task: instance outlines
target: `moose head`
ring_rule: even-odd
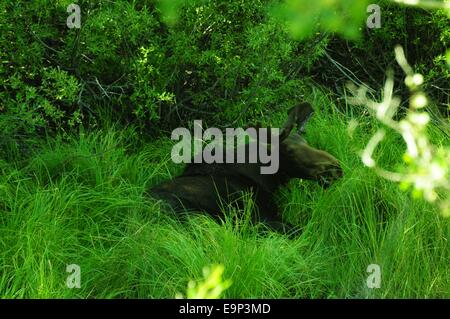
[[[280,167],[281,173],[291,178],[299,178],[319,181],[323,186],[328,186],[332,181],[342,177],[342,170],[338,160],[330,154],[324,151],[316,149],[308,145],[306,141],[302,136],[305,131],[306,124],[314,111],[309,103],[304,102],[288,110],[288,118],[281,130],[279,138],[280,142]],[[295,132],[292,132],[295,127],[297,128]]]

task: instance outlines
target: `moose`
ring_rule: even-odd
[[[278,231],[285,231],[290,227],[283,223],[273,196],[274,192],[281,186],[286,184],[290,179],[299,178],[317,181],[326,187],[333,181],[341,177],[343,173],[338,160],[330,154],[324,151],[316,149],[308,145],[302,136],[305,130],[305,125],[313,112],[312,106],[307,102],[302,102],[288,111],[288,118],[279,132],[277,144],[263,143],[252,141],[238,147],[244,147],[247,154],[251,148],[251,143],[258,143],[258,147],[271,147],[272,152],[279,152],[279,170],[274,174],[261,174],[260,169],[262,164],[258,162],[230,163],[198,163],[192,162],[187,165],[181,175],[169,181],[164,182],[150,189],[151,196],[162,200],[169,205],[174,212],[179,213],[192,211],[205,212],[216,218],[220,217],[225,206],[234,204],[238,208],[244,208],[243,192],[252,194],[256,210],[252,216],[253,222],[261,222]],[[295,126],[297,128],[296,132],[292,132]]]

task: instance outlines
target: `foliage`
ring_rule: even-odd
[[[74,75],[61,68],[56,64],[47,63],[49,58],[45,53],[48,48],[39,37],[58,39],[61,35],[55,25],[43,25],[35,22],[37,21],[53,19],[58,5],[53,2],[48,2],[46,10],[41,10],[39,1],[25,6],[20,2],[7,2],[0,3],[0,77],[1,81],[0,104],[0,114],[1,134],[13,134],[31,132],[49,127],[59,127],[63,124],[69,124],[74,125],[80,122],[80,114],[75,106],[80,92],[80,82]]]
[[[203,269],[204,281],[196,283],[197,282],[191,281],[188,284],[187,293],[186,297],[189,299],[216,299],[220,298],[224,291],[231,286],[231,280],[223,280],[222,276],[224,271],[224,265],[214,265],[210,267],[206,267]],[[177,299],[178,298],[182,298],[182,295],[178,295]]]
[[[385,80],[385,72],[379,70],[394,69],[396,74],[401,74],[401,70],[395,62],[394,47],[401,44],[409,60],[416,71],[424,76],[424,88],[427,92],[430,99],[444,117],[449,114],[448,104],[450,100],[448,87],[450,70],[446,62],[445,55],[450,43],[449,39],[450,21],[445,11],[426,9],[414,6],[402,6],[390,0],[377,1],[381,11],[381,27],[371,29],[363,27],[361,31],[361,38],[351,43],[338,38],[333,38],[327,47],[330,57],[319,62],[315,70],[319,73],[316,78],[323,84],[334,88],[340,94],[344,94],[343,89],[347,81],[351,80],[354,84],[359,85],[363,83],[370,88],[370,93],[374,94]],[[396,84],[396,93],[406,100],[408,90],[401,78],[395,78]]]
[[[450,68],[448,68],[445,57],[446,51],[450,46],[450,21],[445,10],[433,10],[421,7],[420,2],[411,7],[403,7],[385,1],[384,7],[388,12],[383,22],[383,28],[374,31],[370,38],[373,47],[378,43],[385,43],[384,49],[391,61],[394,61],[393,48],[400,43],[404,48],[406,54],[415,67],[418,72],[424,75],[424,89],[434,94],[437,101],[449,103],[449,97],[438,90],[430,91],[435,87],[446,89],[450,80]]]
[[[347,38],[357,39],[360,35],[361,27],[366,18],[366,8],[370,2],[367,0],[345,0],[335,1],[321,0],[313,1],[291,0],[287,0],[274,9],[274,14],[280,16],[282,20],[286,20],[290,30],[294,37],[302,38],[309,37],[317,31],[322,31],[340,34]]]
[[[300,227],[299,235],[292,239],[266,230],[260,225],[236,227],[233,212],[225,212],[229,217],[221,224],[205,216],[192,215],[182,223],[164,210],[163,206],[146,195],[148,187],[177,175],[180,168],[170,161],[171,140],[164,138],[144,144],[134,130],[107,129],[81,133],[62,144],[60,138],[39,140],[39,147],[28,160],[18,163],[0,162],[0,296],[8,298],[173,298],[177,292],[184,292],[191,279],[202,280],[204,265],[223,264],[223,277],[234,283],[222,293],[225,298],[450,298],[449,248],[450,228],[448,219],[441,218],[436,208],[423,201],[415,200],[395,184],[380,178],[363,165],[355,153],[366,145],[367,135],[377,131],[377,122],[357,115],[361,126],[350,139],[346,133],[347,125],[352,117],[338,112],[338,106],[325,94],[316,89],[307,97],[318,110],[306,127],[306,139],[313,146],[326,150],[340,159],[344,170],[344,177],[325,191],[314,182],[296,180],[277,194],[286,219]],[[399,164],[404,150],[396,135],[387,136],[381,147],[383,151],[379,162],[382,166]],[[368,264],[379,264],[382,270],[381,289],[369,289],[366,284]],[[78,264],[81,269],[81,289],[70,289],[66,286],[67,264]],[[429,124],[430,139],[436,144],[445,142],[446,137],[434,125]]]
[[[396,58],[406,75],[405,82],[411,93],[409,109],[405,117],[399,121],[395,119],[401,100],[393,94],[394,81],[392,73],[388,75],[383,94],[383,100],[378,103],[366,97],[367,89],[363,87],[349,87],[354,95],[349,101],[356,105],[365,105],[372,111],[377,119],[387,127],[401,135],[406,145],[406,151],[403,157],[405,164],[401,172],[390,172],[379,166],[373,157],[373,153],[385,137],[386,133],[385,129],[380,129],[373,135],[362,156],[363,161],[365,165],[374,169],[382,176],[388,179],[400,182],[403,189],[413,188],[415,196],[424,198],[430,202],[434,202],[439,198],[443,216],[450,217],[450,196],[440,198],[439,193],[448,194],[450,190],[450,149],[448,145],[433,145],[427,136],[427,126],[430,121],[430,114],[423,110],[429,103],[422,89],[423,78],[421,74],[415,73],[407,62],[402,47],[396,47]]]
[[[2,62],[0,72],[2,87],[0,112],[5,133],[66,130],[81,123],[95,123],[107,114],[112,114],[112,119],[132,122],[144,129],[156,133],[161,129],[185,124],[188,120],[198,118],[216,123],[226,123],[264,116],[268,118],[271,110],[286,108],[299,100],[302,90],[302,82],[298,77],[300,72],[309,68],[319,56],[324,42],[299,43],[293,40],[275,20],[266,14],[269,1],[195,1],[179,2],[179,19],[166,24],[167,19],[158,13],[166,4],[153,1],[79,1],[81,12],[81,29],[69,29],[66,25],[68,1],[55,1],[43,0],[27,6],[24,1],[2,2],[0,46]]]
[[[243,125],[258,118],[263,124],[269,123],[272,112],[290,107],[303,97],[306,78],[330,76],[335,67],[320,60],[328,43],[331,50],[336,46],[336,33],[352,39],[356,37],[364,22],[366,1],[347,0],[330,3],[326,1],[227,1],[223,0],[159,1],[146,0],[124,1],[77,1],[81,9],[81,29],[69,29],[66,25],[68,1],[41,0],[29,5],[22,1],[4,1],[0,6],[0,44],[2,89],[0,93],[0,119],[3,135],[20,136],[26,133],[63,130],[69,131],[83,123],[93,125],[107,115],[113,119],[135,124],[143,130],[156,134],[161,130],[187,124],[190,120],[200,118],[214,126]],[[445,63],[445,46],[449,43],[448,21],[443,13],[400,8],[384,1],[382,5],[382,28],[370,30],[369,35],[351,45],[352,50],[360,50],[359,56],[367,56],[376,63],[386,65],[391,57],[388,53],[397,42],[408,42],[407,53],[430,85],[442,88],[448,81],[449,70]],[[436,91],[438,100],[445,101],[444,89]],[[305,40],[294,40],[289,36],[292,29],[297,37]],[[427,44],[427,51],[420,48]]]
[[[399,175],[403,187],[416,188],[429,200],[441,199],[448,188],[448,137],[443,126],[438,128],[430,111],[434,101],[448,112],[449,50],[449,21],[445,12],[398,6],[394,1],[382,0],[382,29],[363,29],[367,1],[245,0],[78,0],[81,10],[81,29],[69,29],[66,24],[68,0],[0,1],[0,274],[0,295],[4,298],[118,298],[171,298],[188,286],[188,297],[210,296],[209,278],[221,287],[220,296],[227,298],[433,298],[450,297],[449,247],[450,221],[439,216],[437,207],[412,195],[364,167],[364,163]],[[187,126],[194,119],[202,119],[208,126],[237,127],[258,120],[263,126],[280,124],[286,109],[304,98],[315,105],[316,115],[308,124],[306,141],[339,157],[345,176],[326,191],[310,181],[296,180],[276,194],[285,219],[301,228],[297,238],[291,239],[249,222],[252,202],[242,211],[224,211],[225,220],[220,224],[207,217],[191,215],[182,223],[146,194],[149,187],[176,175],[182,169],[170,161],[171,140],[160,136],[177,125]],[[318,82],[338,89],[349,79],[378,88],[384,81],[386,67],[394,62],[393,46],[402,43],[415,72],[407,72],[407,80],[399,90],[407,98],[411,87],[410,110],[401,107],[393,96],[395,79],[389,77],[382,101],[391,101],[401,111],[396,114],[372,95],[368,103],[383,122],[374,121],[366,111],[348,107],[346,98],[331,100],[332,92],[319,90]],[[83,277],[81,289],[67,289],[65,266],[79,263]],[[383,281],[380,289],[371,290],[366,286],[367,264],[380,264]],[[401,134],[387,134],[376,149],[367,140],[384,124]],[[204,265],[223,265],[194,287],[188,282],[203,276]],[[346,128],[357,120],[359,129],[348,137]],[[363,164],[358,160],[357,151],[366,148]],[[110,122],[120,122],[116,128],[109,128]],[[425,101],[422,94],[430,92]]]

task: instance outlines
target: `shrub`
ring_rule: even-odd
[[[340,93],[346,83],[351,77],[358,86],[357,81],[363,82],[375,91],[381,87],[385,79],[385,70],[391,68],[395,70],[396,78],[398,84],[398,92],[406,101],[408,89],[402,81],[402,71],[395,62],[394,51],[395,46],[402,45],[409,60],[416,71],[424,75],[426,84],[424,88],[429,94],[431,99],[437,104],[444,115],[448,115],[449,94],[447,89],[450,74],[450,70],[445,59],[445,55],[450,43],[450,25],[448,17],[443,10],[427,10],[422,8],[401,6],[390,0],[383,0],[378,2],[381,9],[381,28],[375,29],[362,28],[362,36],[360,40],[351,43],[336,37],[331,40],[327,50],[334,61],[342,64],[341,71],[328,59],[322,59],[316,66],[317,78],[321,83],[334,88]]]
[[[4,134],[69,129],[78,125],[83,121],[89,123],[97,121],[109,112],[115,120],[120,119],[150,130],[177,126],[197,117],[216,124],[270,115],[270,110],[291,105],[300,98],[302,83],[298,78],[300,71],[308,69],[320,55],[323,42],[307,45],[294,41],[274,19],[267,15],[269,0],[249,1],[189,1],[182,3],[177,22],[165,24],[156,1],[79,1],[81,12],[81,29],[69,29],[66,25],[68,1],[41,0],[30,5],[24,1],[4,2],[0,5],[1,17],[0,53],[2,62],[0,72],[3,89],[1,95],[0,113]]]

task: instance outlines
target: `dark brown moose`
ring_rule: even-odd
[[[276,174],[260,174],[261,163],[193,163],[188,164],[182,174],[174,179],[155,186],[149,191],[152,196],[161,199],[170,205],[175,212],[200,211],[206,212],[215,217],[220,217],[226,205],[236,205],[241,209],[244,205],[242,198],[243,191],[253,195],[253,200],[257,209],[252,216],[254,222],[261,221],[276,229],[281,230],[279,226],[283,224],[273,197],[274,192],[282,185],[286,184],[291,178],[299,178],[318,181],[325,186],[329,185],[332,181],[342,176],[342,171],[337,159],[328,153],[314,148],[308,145],[301,135],[308,119],[313,114],[313,109],[309,103],[305,102],[290,109],[288,113],[288,119],[280,131],[278,149],[271,148],[271,151],[279,151],[279,168]],[[256,140],[239,147],[246,147],[248,153],[250,143],[258,143]],[[258,147],[268,147],[269,144],[259,143]],[[296,125],[298,132],[290,133]]]

